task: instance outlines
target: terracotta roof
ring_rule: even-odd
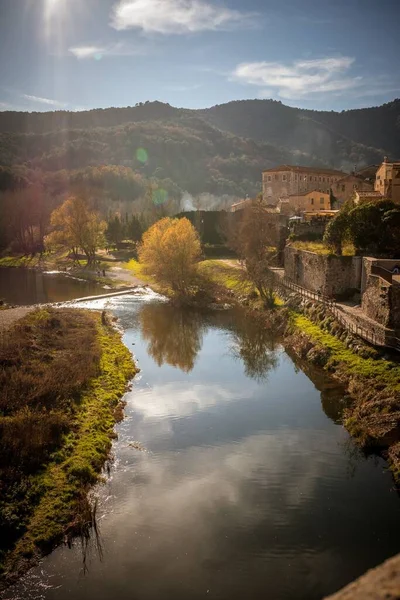
[[[326,169],[320,168],[309,167],[301,166],[285,165],[281,165],[274,168],[263,170],[263,173],[268,172],[272,173],[286,171],[293,171],[299,173],[313,173],[329,175],[339,175],[344,176],[347,174],[341,171],[327,168]]]
[[[346,175],[337,181],[336,184],[339,184],[344,181],[350,179],[355,179],[363,183],[366,181],[365,177],[362,176],[357,174],[352,173]]]
[[[289,195],[288,198],[301,196],[305,196],[316,193],[319,194],[330,195],[326,192],[322,192],[317,189],[306,192],[304,192],[292,194]]]

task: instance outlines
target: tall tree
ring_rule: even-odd
[[[46,238],[46,244],[50,247],[61,247],[70,250],[76,256],[81,248],[87,259],[89,265],[95,261],[96,250],[100,247],[104,245],[104,234],[106,227],[106,223],[102,221],[98,213],[91,209],[87,200],[79,196],[74,196],[69,198],[58,208],[51,214],[51,225],[53,229],[52,233]]]
[[[257,199],[254,203],[245,209],[242,219],[238,225],[236,235],[232,235],[232,241],[239,256],[242,260],[245,267],[247,277],[255,286],[264,304],[269,307],[274,306],[274,278],[270,268],[277,254],[278,236],[277,224],[272,214],[267,211],[261,199]]]
[[[184,296],[189,294],[197,275],[197,263],[201,254],[200,240],[197,232],[188,219],[174,219],[165,217],[150,227],[143,235],[143,242],[139,249],[139,260],[146,265],[147,269],[157,280],[170,286],[177,296]]]

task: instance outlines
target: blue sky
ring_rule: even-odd
[[[179,107],[200,108],[245,98],[274,98],[288,105],[309,108],[335,110],[378,105],[400,97],[399,43],[400,0],[195,0],[0,0],[0,110],[20,110],[39,111],[63,109],[78,110],[100,107],[125,106],[148,100],[159,100]]]

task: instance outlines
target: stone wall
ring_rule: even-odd
[[[398,266],[400,267],[400,260],[396,259],[385,259],[370,257],[363,257],[362,262],[362,272],[361,289],[361,293],[364,293],[367,284],[367,280],[371,272],[372,265],[375,265],[392,272],[395,267]]]
[[[315,253],[296,249],[291,246],[286,246],[285,251],[284,263],[285,269],[285,276],[295,283],[305,288],[316,292],[320,291],[322,294],[330,297],[341,298],[351,297],[355,292],[360,290],[361,282],[361,257],[326,255],[322,255]]]
[[[391,285],[378,276],[373,275],[369,275],[367,279],[365,290],[362,296],[362,310],[368,317],[386,327],[390,327],[391,316],[390,299]]]
[[[399,264],[398,260],[364,258],[363,261],[362,286],[362,309],[368,317],[376,321],[384,326],[395,330],[400,333],[400,286],[394,279],[392,284],[388,283],[384,278],[371,274],[371,268],[372,264],[376,264],[390,271]]]
[[[314,219],[310,222],[293,221],[290,225],[290,230],[298,239],[302,239],[307,240],[308,237],[311,240],[315,240],[317,239],[322,240],[326,228],[327,222],[324,220],[320,220]]]
[[[392,314],[391,325],[396,331],[396,335],[400,336],[400,285],[396,284],[392,285],[391,309]]]

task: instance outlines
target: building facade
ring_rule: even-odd
[[[263,171],[262,177],[263,189],[263,199],[266,204],[277,204],[280,198],[288,197],[291,195],[299,195],[303,193],[318,191],[329,194],[332,187],[338,180],[346,176],[346,173],[337,170],[285,165]]]
[[[373,181],[366,179],[360,175],[357,175],[352,173],[338,180],[332,187],[332,192],[337,202],[336,208],[340,208],[347,201],[354,198],[356,191],[374,191],[374,185]]]
[[[385,157],[383,162],[376,172],[375,187],[375,191],[380,193],[382,197],[390,199],[394,202],[400,203],[400,162],[388,162],[387,157]]]
[[[313,212],[329,210],[331,209],[330,193],[313,190],[313,191],[296,194],[291,194],[286,198],[280,199],[278,202],[278,208],[282,213],[286,214],[299,215],[305,212]]]

